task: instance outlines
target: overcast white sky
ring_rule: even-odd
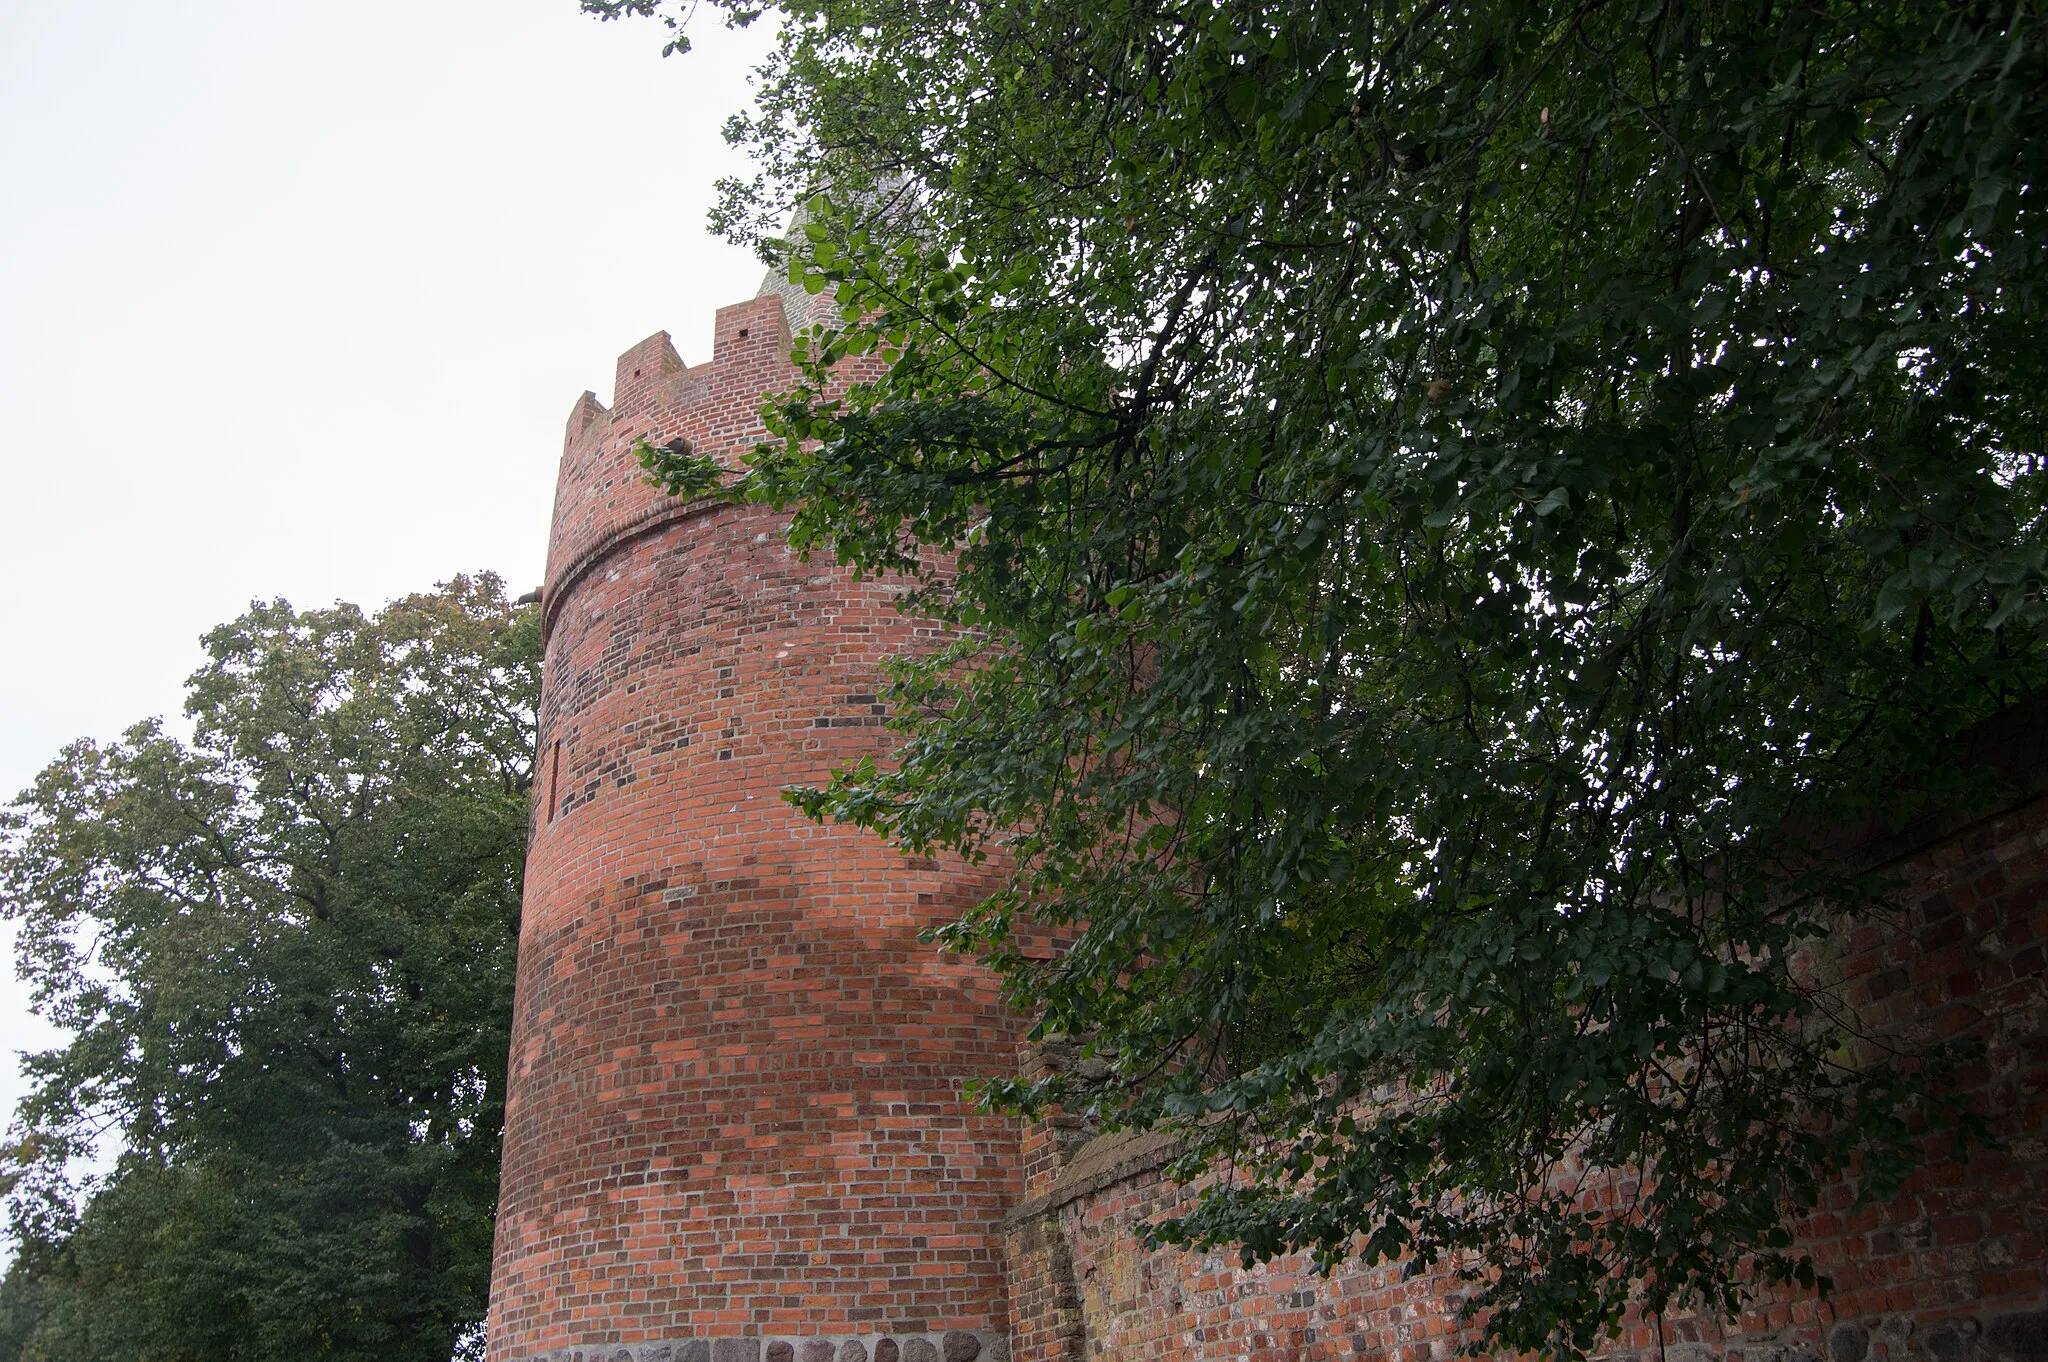
[[[689,363],[708,357],[713,308],[754,294],[761,266],[705,229],[714,178],[740,167],[718,128],[741,104],[765,35],[728,33],[706,7],[693,26],[694,53],[661,60],[662,29],[647,23],[598,24],[568,0],[0,0],[0,801],[23,788],[64,742],[178,710],[201,632],[260,598],[375,604],[467,569],[494,568],[518,591],[538,583],[563,422],[585,387],[607,400],[615,354],[665,328]],[[8,968],[0,985],[0,1103],[9,1113],[21,1088],[12,1053],[49,1042]]]

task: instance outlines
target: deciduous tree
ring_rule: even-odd
[[[19,1112],[8,1153],[18,1258],[0,1299],[25,1357],[209,1360],[323,1357],[444,1362],[481,1321],[487,1291],[538,672],[535,612],[509,606],[496,577],[464,577],[368,616],[351,605],[302,612],[272,601],[205,636],[209,662],[189,682],[189,742],[149,721],[107,745],[78,741],[47,767],[0,822],[0,907],[21,925],[19,965],[41,1014],[72,1034],[68,1045],[28,1059],[33,1088]]]

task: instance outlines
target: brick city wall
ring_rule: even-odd
[[[758,437],[760,395],[789,385],[789,326],[809,320],[802,295],[772,292],[718,312],[712,361],[686,368],[661,334],[621,356],[612,409],[586,393],[568,423],[543,602],[547,649],[488,1345],[495,1362],[1106,1362],[1160,1358],[1437,1361],[1462,1345],[1454,1281],[1353,1265],[1323,1279],[1292,1258],[1244,1271],[1231,1255],[1142,1250],[1133,1228],[1185,1203],[1161,1172],[1172,1150],[1156,1137],[1103,1137],[1058,1118],[1019,1130],[962,1100],[961,1080],[1013,1067],[1022,1031],[985,973],[916,939],[991,887],[989,870],[902,858],[861,833],[805,821],[778,794],[887,745],[877,698],[880,661],[933,643],[930,627],[896,612],[890,587],[790,555],[782,517],[757,509],[677,504],[643,482],[631,445],[679,438],[734,465]],[[1927,1167],[1893,1205],[1861,1208],[1839,1187],[1804,1229],[1835,1296],[1773,1298],[1725,1334],[1683,1320],[1633,1328],[1612,1355],[1672,1362],[2048,1362],[2048,1092],[2042,953],[2048,934],[2048,702],[1996,719],[1964,744],[2028,791],[1991,816],[1844,844],[1907,884],[1899,920],[1847,930],[1833,944],[1846,995],[1875,1027],[1984,1040],[1987,1059],[1970,1081],[2003,1147]]]
[[[1989,818],[1908,829],[1874,857],[1859,840],[1852,855],[1904,884],[1897,919],[1854,926],[1833,943],[1845,999],[1879,1032],[1982,1040],[1986,1057],[1966,1079],[2002,1148],[1972,1151],[1967,1164],[1937,1158],[1889,1205],[1856,1207],[1853,1187],[1837,1186],[1803,1228],[1803,1243],[1836,1287],[1830,1299],[1788,1292],[1762,1302],[1727,1333],[1691,1320],[1633,1323],[1608,1356],[1659,1362],[2048,1362],[2048,1004],[2043,975],[2048,922],[2048,708],[2038,698],[1966,739],[1968,749],[2031,792]],[[1029,1199],[1007,1217],[1013,1356],[1020,1362],[1120,1362],[1164,1358],[1437,1362],[1470,1341],[1457,1320],[1460,1284],[1439,1272],[1405,1280],[1401,1265],[1347,1266],[1324,1279],[1297,1256],[1244,1271],[1231,1253],[1193,1254],[1140,1247],[1132,1228],[1185,1207],[1188,1195],[1161,1175],[1172,1147],[1156,1137],[1105,1137],[1076,1146],[1069,1131],[1028,1134]]]
[[[850,828],[813,825],[779,795],[886,745],[877,693],[883,657],[930,645],[930,627],[895,610],[894,587],[791,555],[777,514],[713,504],[681,506],[646,484],[630,453],[635,439],[683,440],[732,464],[760,437],[759,400],[792,381],[784,299],[771,293],[718,312],[712,361],[686,368],[661,334],[621,356],[611,410],[586,393],[569,419],[542,607],[547,639],[533,836],[527,872],[488,1350],[497,1361],[541,1355],[641,1362],[1001,1362],[1007,1326],[999,1218],[1019,1197],[1016,1130],[961,1099],[962,1079],[1011,1067],[1019,1034],[985,971],[920,944],[917,933],[988,890],[987,874],[947,860],[910,861]]]

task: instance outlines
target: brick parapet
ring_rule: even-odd
[[[695,367],[682,364],[667,332],[658,332],[620,355],[616,366],[613,405],[609,410],[587,391],[578,399],[569,418],[552,520],[543,602],[561,596],[573,571],[602,555],[609,544],[647,529],[683,509],[646,479],[633,452],[640,439],[659,444],[681,437],[695,450],[737,470],[763,433],[757,408],[763,398],[796,378],[789,361],[790,333],[780,298],[770,294],[717,310],[712,359]]]

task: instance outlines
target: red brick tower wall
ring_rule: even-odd
[[[778,795],[888,744],[876,695],[883,658],[930,644],[930,627],[897,612],[888,581],[855,582],[826,562],[801,562],[784,546],[782,517],[760,510],[675,502],[644,483],[630,452],[635,439],[675,440],[734,463],[760,436],[759,399],[791,381],[783,300],[772,293],[718,312],[712,361],[685,368],[662,333],[621,356],[612,410],[586,393],[568,422],[543,601],[546,652],[533,839],[528,863],[488,1344],[494,1362],[546,1355],[583,1362],[1002,1362],[1009,1350],[1000,1218],[1021,1196],[1015,1130],[962,1100],[961,1076],[1010,1069],[1019,1033],[986,973],[918,942],[917,933],[988,886],[958,862],[909,861],[862,833],[810,823]]]

